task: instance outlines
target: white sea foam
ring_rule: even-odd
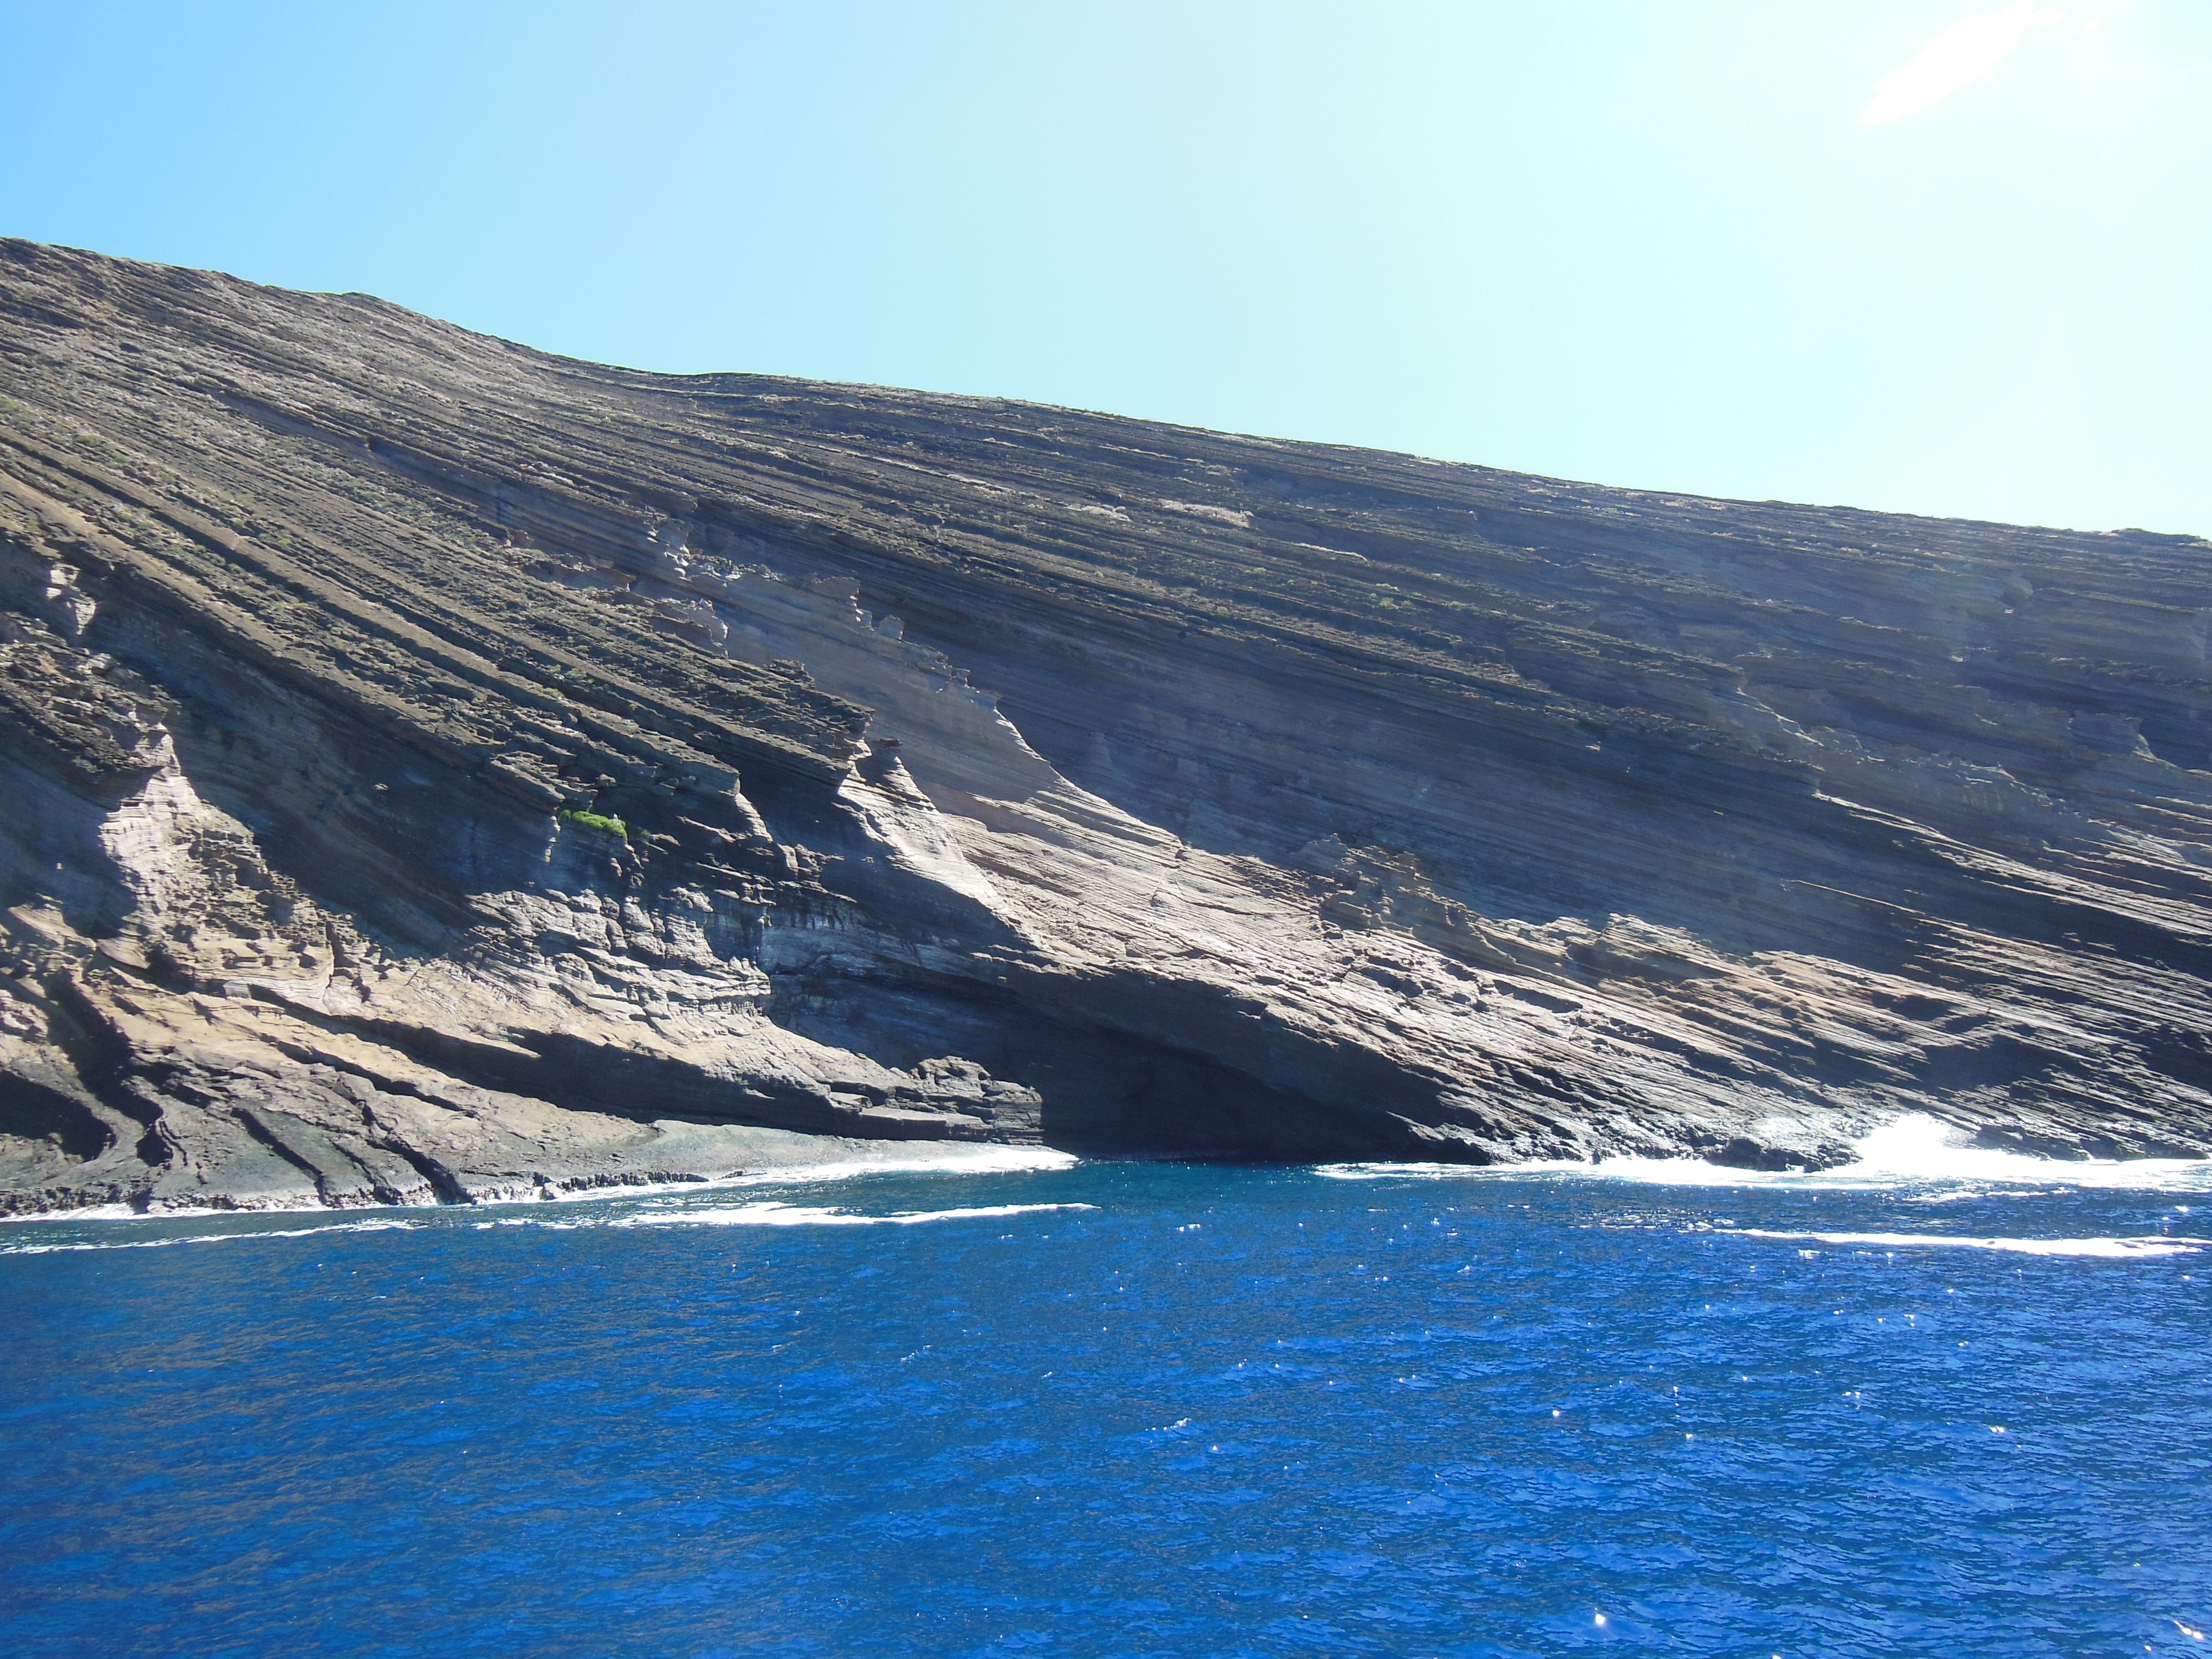
[[[730,1178],[735,1185],[802,1184],[884,1173],[980,1174],[1047,1172],[1069,1170],[1080,1161],[1073,1154],[1039,1146],[969,1146],[871,1159],[856,1159],[796,1166],[744,1174]]]
[[[575,1216],[556,1220],[547,1216],[514,1212],[466,1223],[477,1231],[500,1226],[539,1227],[559,1231],[634,1226],[837,1226],[905,1225],[964,1219],[993,1219],[1056,1211],[1091,1211],[1098,1206],[1082,1203],[1010,1204],[878,1214],[859,1213],[842,1209],[768,1200],[732,1207],[686,1206],[674,1202],[617,1217]],[[243,1240],[291,1239],[350,1233],[415,1230],[462,1222],[471,1212],[447,1206],[420,1220],[380,1218],[307,1227],[258,1228],[124,1240],[72,1240],[0,1244],[0,1255],[40,1254],[67,1251],[159,1249]],[[133,1215],[138,1220],[165,1218]]]
[[[1817,1172],[1772,1172],[1734,1169],[1690,1158],[1619,1158],[1592,1163],[1555,1161],[1477,1166],[1435,1164],[1346,1164],[1322,1166],[1317,1172],[1332,1179],[1359,1180],[1413,1176],[1464,1179],[1565,1176],[1677,1187],[1893,1189],[1911,1186],[1960,1183],[2014,1188],[2064,1188],[2168,1192],[2212,1192],[2212,1159],[2064,1160],[1978,1147],[1967,1143],[1961,1131],[1924,1114],[1907,1114],[1881,1126],[1853,1143],[1854,1158],[1847,1164]]]
[[[2130,1259],[2194,1254],[2212,1247],[2212,1239],[2161,1235],[2074,1238],[1982,1237],[1918,1233],[1788,1231],[1747,1228],[1714,1229],[1720,1235],[1887,1249],[1960,1248],[2050,1256]]]
[[[0,1254],[41,1254],[71,1251],[157,1249],[237,1241],[307,1237],[341,1234],[412,1230],[420,1224],[393,1218],[372,1219],[295,1229],[246,1229],[215,1233],[179,1235],[146,1239],[101,1241],[68,1241],[0,1245]],[[166,1217],[151,1218],[134,1212],[130,1218],[139,1220],[173,1218]],[[202,1212],[234,1217],[235,1212]]]
[[[733,1188],[805,1185],[881,1174],[939,1174],[956,1175],[1051,1172],[1070,1169],[1080,1161],[1075,1155],[1039,1146],[940,1146],[930,1151],[738,1171],[720,1176],[650,1183],[616,1183],[554,1192],[542,1198],[526,1197],[510,1201],[531,1206],[548,1201],[569,1204],[653,1198],[672,1194],[696,1194]]]
[[[2071,1160],[2042,1158],[1972,1146],[1959,1129],[1923,1114],[1910,1114],[1879,1127],[1855,1144],[1855,1162],[1831,1173],[1838,1178],[1894,1182],[1972,1182],[2015,1186],[2054,1184],[2100,1189],[2212,1190],[2212,1159],[2141,1158]]]
[[[634,1183],[618,1182],[526,1195],[481,1197],[466,1208],[489,1212],[540,1209],[550,1203],[567,1205],[606,1204],[761,1186],[802,1186],[879,1174],[989,1175],[1060,1171],[1081,1162],[1075,1155],[1044,1147],[967,1145],[888,1155],[746,1170],[702,1179]],[[1,1215],[0,1223],[52,1225],[86,1223],[149,1223],[329,1215],[331,1208],[311,1199],[252,1211],[191,1205],[145,1211],[118,1203],[70,1210]],[[46,1243],[19,1247],[0,1244],[0,1254],[23,1254],[70,1249],[152,1248],[235,1237],[293,1237],[313,1232],[411,1225],[407,1221],[390,1220],[287,1231],[272,1229],[106,1243]],[[464,1212],[458,1206],[426,1203],[389,1206],[393,1210],[433,1213],[444,1222]]]
[[[1001,1205],[872,1215],[821,1206],[798,1206],[777,1201],[765,1201],[730,1208],[672,1208],[642,1212],[609,1223],[615,1226],[665,1225],[741,1226],[827,1226],[907,1225],[959,1219],[993,1218],[1059,1211],[1091,1211],[1097,1206],[1079,1203]]]
[[[21,1212],[0,1216],[0,1224],[25,1224],[107,1221],[147,1222],[222,1218],[238,1219],[256,1216],[331,1213],[331,1206],[313,1200],[246,1209],[232,1206],[182,1205],[149,1209],[137,1208],[125,1203],[111,1203],[71,1209]]]

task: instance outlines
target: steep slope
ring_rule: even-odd
[[[384,1202],[714,1173],[762,1155],[763,1133],[1048,1142],[1081,1151],[1484,1160],[1680,1150],[1762,1165],[1830,1162],[1848,1137],[1899,1109],[1929,1110],[1992,1142],[2075,1153],[2212,1152],[2209,547],[2191,538],[2074,533],[1637,493],[1018,404],[741,376],[660,377],[556,360],[356,296],[310,295],[18,242],[0,242],[0,1205]]]

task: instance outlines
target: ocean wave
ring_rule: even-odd
[[[611,1221],[609,1225],[802,1226],[908,1225],[941,1221],[1000,1218],[1059,1211],[1093,1211],[1098,1206],[1080,1203],[1012,1204],[872,1215],[821,1206],[798,1206],[779,1201],[765,1201],[730,1208],[675,1208],[643,1212]]]
[[[1888,1249],[1937,1247],[1971,1249],[2038,1255],[2114,1259],[2133,1259],[2195,1254],[2212,1247],[2212,1239],[2163,1235],[2062,1238],[1987,1237],[1919,1233],[1868,1232],[1815,1232],[1729,1227],[1711,1230],[1716,1235]]]
[[[73,1251],[161,1249],[237,1241],[287,1239],[463,1224],[479,1231],[499,1227],[535,1227],[557,1231],[644,1226],[839,1226],[903,1225],[966,1219],[994,1219],[1057,1211],[1093,1211],[1098,1206],[1084,1203],[1013,1204],[872,1214],[831,1207],[767,1200],[735,1206],[712,1207],[670,1204],[617,1216],[564,1215],[558,1219],[544,1212],[553,1206],[538,1204],[538,1214],[511,1213],[474,1219],[475,1206],[441,1206],[414,1220],[382,1217],[303,1227],[237,1226],[228,1231],[130,1239],[27,1241],[15,1244],[0,1238],[0,1255],[33,1255]],[[130,1218],[143,1222],[175,1219],[134,1213]],[[233,1220],[246,1220],[235,1212],[218,1212]]]
[[[395,1218],[375,1218],[301,1228],[281,1229],[245,1227],[222,1232],[171,1236],[149,1239],[36,1242],[16,1244],[0,1241],[0,1255],[29,1255],[76,1251],[159,1249],[228,1242],[306,1237],[342,1234],[413,1230],[422,1224]],[[138,1221],[173,1219],[134,1212],[128,1218]],[[234,1212],[201,1212],[235,1217]],[[76,1216],[46,1218],[75,1220]]]
[[[236,1206],[185,1205],[147,1210],[117,1202],[65,1209],[21,1212],[0,1216],[0,1225],[52,1224],[58,1222],[236,1219],[248,1216],[330,1212],[331,1207],[314,1200],[245,1209]]]
[[[1890,1189],[1922,1184],[1974,1183],[1983,1186],[2212,1194],[2212,1159],[2058,1159],[1979,1147],[1966,1143],[1960,1130],[1925,1114],[1907,1114],[1853,1141],[1851,1162],[1821,1171],[1774,1172],[1735,1169],[1692,1158],[1615,1158],[1591,1163],[1543,1161],[1514,1164],[1342,1164],[1320,1166],[1316,1172],[1333,1180],[1367,1180],[1401,1176],[1466,1179],[1579,1178],[1680,1187]]]
[[[1072,1168],[1080,1161],[1075,1155],[1039,1146],[970,1145],[871,1158],[858,1158],[738,1171],[718,1176],[646,1183],[612,1183],[555,1192],[545,1197],[526,1197],[510,1201],[527,1205],[544,1203],[580,1204],[765,1186],[801,1186],[882,1174],[980,1175],[1054,1172]]]
[[[903,1154],[878,1158],[835,1161],[747,1173],[728,1178],[727,1185],[799,1184],[840,1180],[874,1174],[981,1174],[1054,1172],[1073,1168],[1080,1161],[1075,1155],[1041,1146],[975,1146],[948,1148],[930,1153]]]
[[[878,1175],[939,1175],[965,1176],[1059,1172],[1081,1162],[1075,1155],[1038,1146],[968,1146],[922,1152],[781,1166],[703,1178],[638,1183],[611,1183],[503,1200],[482,1200],[483,1208],[541,1210],[549,1204],[565,1206],[599,1205],[768,1187],[803,1187]]]
[[[719,1176],[646,1182],[612,1182],[569,1189],[507,1194],[478,1194],[465,1206],[430,1202],[386,1206],[392,1211],[422,1212],[448,1222],[459,1213],[544,1210],[550,1206],[597,1206],[748,1188],[805,1186],[872,1175],[981,1175],[1059,1172],[1082,1161],[1073,1154],[1040,1146],[970,1146],[870,1158],[858,1158],[735,1172]],[[141,1224],[330,1215],[333,1209],[311,1198],[248,1211],[230,1207],[186,1206],[146,1210],[116,1202],[68,1210],[0,1215],[0,1223],[29,1227],[117,1223]],[[355,1230],[376,1225],[405,1226],[416,1224],[394,1220],[283,1231],[273,1229],[107,1243],[7,1245],[0,1231],[0,1254],[24,1254],[66,1249],[153,1248],[236,1237],[292,1237],[320,1231]]]

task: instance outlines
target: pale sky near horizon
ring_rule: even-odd
[[[142,4],[0,0],[0,232],[301,288],[362,291],[554,352],[665,371],[752,370],[1014,397],[1273,435],[1360,444],[1607,483],[2065,526],[2212,533],[2212,0],[1548,0],[1548,3],[704,4]]]

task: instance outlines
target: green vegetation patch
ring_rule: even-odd
[[[577,827],[617,836],[627,841],[629,837],[629,828],[622,818],[587,811],[563,809],[557,815],[562,821]]]

